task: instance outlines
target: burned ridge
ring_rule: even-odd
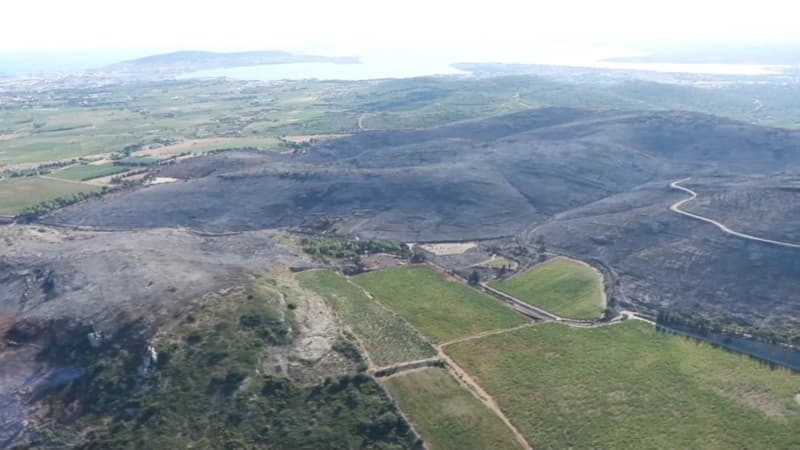
[[[740,240],[710,226],[670,212],[669,206],[685,196],[669,187],[670,181],[689,176],[709,180],[721,174],[745,178],[757,186],[775,172],[797,173],[800,169],[800,134],[780,129],[764,128],[704,115],[678,112],[599,112],[550,108],[426,129],[389,132],[368,132],[327,142],[293,154],[231,152],[192,160],[163,169],[160,176],[177,178],[181,181],[116,194],[70,207],[44,219],[44,223],[105,229],[134,229],[188,227],[204,232],[220,233],[287,227],[320,227],[332,232],[405,241],[449,241],[511,237],[530,240],[543,235],[551,248],[581,258],[594,258],[613,269],[623,305],[651,314],[662,308],[727,316],[746,324],[789,326],[798,322],[800,302],[790,294],[800,289],[800,268],[795,250]],[[761,222],[752,214],[739,220],[753,224],[759,231],[786,234],[788,229],[779,216]],[[779,195],[763,195],[765,202],[782,201],[799,194],[794,189],[781,189]]]

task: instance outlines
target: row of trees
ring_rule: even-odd
[[[711,319],[704,317],[687,317],[681,314],[659,311],[656,317],[656,325],[663,328],[675,327],[688,329],[702,336],[712,333],[745,337],[751,339],[772,344],[788,344],[796,347],[800,345],[800,330],[790,330],[754,328],[748,328],[733,324],[720,319]]]
[[[382,253],[390,254],[405,258],[412,258],[412,252],[406,244],[373,239],[367,240],[351,240],[327,238],[303,238],[300,242],[301,247],[305,252],[314,256],[323,257],[331,257],[339,259],[349,259],[371,254]]]
[[[32,221],[50,212],[73,204],[87,199],[101,196],[108,190],[104,187],[104,191],[78,192],[69,196],[59,197],[39,203],[24,210],[18,217],[24,221]]]
[[[34,168],[26,169],[6,170],[1,175],[10,177],[11,178],[35,176],[49,174],[55,169],[76,164],[87,161],[82,158],[59,161],[42,164]]]
[[[27,208],[17,216],[21,221],[33,221],[55,210],[92,198],[100,197],[106,194],[131,187],[141,183],[147,179],[138,182],[130,181],[123,181],[119,184],[113,187],[105,186],[99,191],[78,192],[68,196],[59,197],[41,202],[33,206]]]

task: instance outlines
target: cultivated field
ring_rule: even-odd
[[[564,317],[579,319],[591,319],[600,317],[603,309],[603,287],[597,273],[591,268],[583,264],[563,258],[558,258],[538,266],[528,272],[520,274],[510,279],[491,282],[491,286],[516,297],[530,304]]]
[[[210,151],[222,149],[251,147],[260,148],[274,148],[278,146],[279,140],[273,137],[265,137],[261,138],[216,138],[190,139],[176,144],[163,146],[156,146],[135,152],[136,156],[163,157],[168,157],[182,154],[187,152],[194,153],[204,153]]]
[[[465,388],[459,384],[444,368],[429,368],[389,378],[384,383],[431,450],[504,449],[513,449],[520,448],[508,427],[490,410]]]
[[[49,175],[50,177],[75,181],[85,181],[125,172],[131,168],[127,167],[117,166],[110,164],[95,165],[91,164],[82,164],[68,167],[54,172]]]
[[[401,362],[427,358],[435,355],[435,350],[421,335],[402,318],[374,300],[367,297],[361,289],[348,281],[342,276],[333,272],[306,272],[298,276],[303,286],[319,293],[338,314],[348,323],[363,343],[374,365],[383,366]]]
[[[99,190],[99,187],[87,184],[34,177],[0,180],[0,214],[13,215],[23,212],[26,208],[34,206],[42,202],[61,197],[67,197],[79,192]]]
[[[800,449],[800,403],[794,398],[800,389],[800,377],[785,369],[773,370],[746,357],[726,352],[679,336],[658,333],[651,326],[639,321],[631,321],[619,325],[590,329],[577,329],[555,324],[544,324],[521,330],[453,344],[446,351],[494,397],[511,420],[536,448],[605,448],[622,449],[703,448]]]
[[[443,275],[427,267],[417,266],[392,269],[359,275],[354,280],[406,319],[425,335],[437,342],[444,342],[486,331],[512,327],[524,323],[525,319],[514,311],[482,293],[458,283],[446,280]]]

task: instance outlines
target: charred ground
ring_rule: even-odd
[[[762,127],[691,113],[596,112],[550,108],[427,129],[392,132],[369,132],[328,142],[292,154],[230,153],[192,160],[163,169],[161,175],[181,179],[175,183],[144,188],[69,207],[44,220],[48,223],[115,229],[171,227],[186,227],[209,232],[229,232],[281,227],[324,227],[326,231],[403,241],[447,241],[520,236],[532,242],[535,236],[543,235],[552,246],[579,257],[596,258],[616,270],[623,302],[631,308],[652,313],[661,308],[728,316],[744,323],[786,325],[795,322],[800,304],[791,298],[800,286],[796,250],[745,241],[669,211],[669,206],[686,195],[669,188],[669,182],[678,178],[722,174],[747,179],[748,192],[767,190],[773,194],[759,196],[759,207],[782,212],[795,203],[796,191],[767,174],[800,170],[800,133]],[[732,220],[735,225],[780,236],[790,231],[793,216],[769,220],[754,212]],[[725,184],[716,183],[717,191],[725,191]],[[701,203],[688,208],[710,208]]]

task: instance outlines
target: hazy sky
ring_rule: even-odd
[[[759,43],[767,41],[800,40],[799,8],[794,1],[768,0],[674,0],[652,1],[641,0],[463,1],[411,0],[380,1],[342,0],[320,1],[294,0],[265,1],[223,0],[208,1],[159,0],[11,0],[2,5],[3,24],[0,28],[0,52],[70,50],[120,50],[166,51],[184,49],[227,50],[276,49],[342,55],[397,51],[447,53],[456,58],[515,59],[547,49],[571,46],[639,49],[655,43],[691,44],[720,43]]]

